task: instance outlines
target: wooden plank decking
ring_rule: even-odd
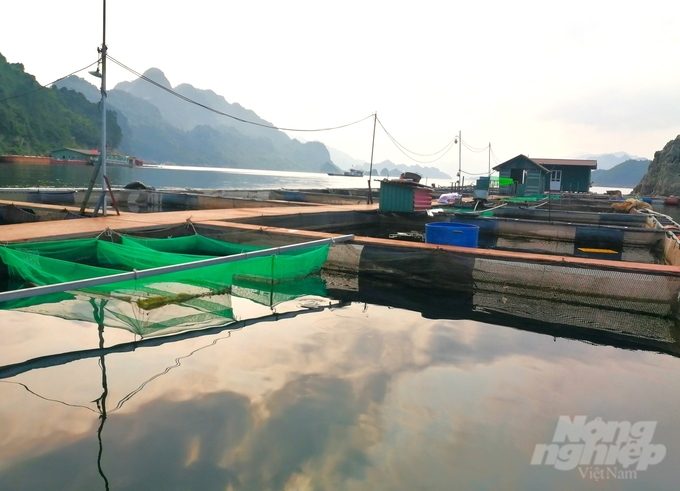
[[[192,210],[154,213],[139,213],[121,212],[120,217],[111,209],[105,217],[101,216],[82,219],[76,219],[17,224],[0,225],[0,242],[18,242],[40,240],[50,240],[99,233],[109,228],[115,231],[156,228],[163,228],[182,224],[189,220],[196,224],[211,222],[212,225],[225,226],[228,221],[255,217],[321,213],[329,212],[368,211],[377,209],[378,204],[355,204],[351,205],[327,205],[250,208],[241,208],[206,210]],[[50,205],[37,205],[33,203],[24,203],[12,202],[17,206],[31,208],[39,207],[43,209],[66,210],[78,212],[80,208]],[[0,204],[10,204],[1,200]]]
[[[264,230],[273,234],[292,234],[312,240],[337,235],[322,232],[286,229],[232,222],[236,220],[256,217],[337,212],[366,211],[377,210],[378,204],[372,204],[297,206],[292,204],[286,207],[242,208],[207,210],[194,210],[152,213],[137,213],[121,212],[120,217],[112,211],[105,217],[5,225],[0,226],[0,242],[18,242],[40,240],[50,240],[97,234],[109,228],[116,231],[164,228],[180,225],[188,221],[213,227],[221,227],[248,230]],[[593,259],[563,256],[449,246],[357,236],[354,244],[419,249],[445,249],[462,255],[492,259],[549,263],[577,267],[612,269],[637,273],[667,274],[680,275],[680,267],[676,266]],[[73,207],[38,205],[42,208],[67,209],[79,210]],[[34,203],[15,203],[17,206],[36,207]]]

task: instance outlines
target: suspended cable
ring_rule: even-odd
[[[89,65],[73,72],[45,85],[39,85],[39,87],[31,91],[15,95],[2,99],[0,99],[0,102],[5,102],[5,101],[17,98],[37,92],[44,89],[49,89],[53,85],[58,82],[70,76],[87,69],[91,67],[99,62],[99,59]]]
[[[500,164],[501,162],[499,158],[496,155],[493,149],[491,149],[491,154],[493,158],[496,163],[496,164]]]
[[[403,154],[408,158],[416,162],[423,164],[427,164],[435,162],[439,160],[447,154],[456,142],[456,138],[450,141],[447,148],[441,149],[445,152],[438,157],[432,160],[426,161],[422,161],[415,158],[408,154],[396,140],[392,136],[385,128],[381,121],[378,118],[377,120],[380,124],[380,125],[385,132],[388,137]],[[430,155],[436,155],[435,153]]]
[[[397,141],[386,129],[380,121],[381,126],[390,139],[400,148],[407,152],[418,156],[425,157],[429,157],[437,155],[442,152],[449,149],[451,145],[456,143],[457,135],[453,137],[451,141],[450,141],[441,149],[433,153],[429,154],[423,154],[412,151],[408,149]]]
[[[354,122],[332,127],[312,129],[304,129],[280,127],[277,126],[264,124],[240,118],[223,112],[193,100],[174,91],[173,89],[166,87],[159,83],[128,67],[110,56],[106,57],[124,69],[144,80],[187,102],[203,108],[217,114],[248,124],[276,130],[303,132],[315,132],[335,130],[351,126],[373,117],[373,114],[367,116]]]
[[[475,176],[489,175],[488,174],[488,170],[487,172],[477,173],[473,173],[460,170],[464,174]]]
[[[479,153],[488,150],[488,144],[486,147],[482,148],[478,148],[470,146],[470,145],[463,141],[462,143],[464,147],[473,152]]]

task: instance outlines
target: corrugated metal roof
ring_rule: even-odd
[[[498,170],[503,167],[512,162],[519,161],[527,162],[528,161],[534,164],[546,172],[549,172],[549,169],[545,168],[546,165],[551,166],[557,165],[564,166],[575,166],[597,168],[597,160],[575,159],[561,159],[539,158],[530,158],[521,154],[494,167],[493,170]]]
[[[494,167],[493,166],[493,170],[497,171],[509,164],[513,163],[521,162],[522,164],[527,163],[534,165],[546,173],[550,171],[544,167],[540,164],[522,154],[517,156]],[[524,167],[524,165],[521,166]]]
[[[384,178],[384,179],[377,181],[381,183],[386,183],[390,185],[395,185],[414,188],[421,188],[431,190],[432,187],[424,184],[416,183],[410,180],[406,179],[390,179]]]
[[[549,165],[572,166],[584,166],[588,167],[597,168],[597,160],[575,159],[561,159],[539,158],[531,158],[531,160],[542,166]]]
[[[54,153],[59,152],[66,150],[69,151],[76,153],[79,153],[85,155],[98,155],[99,151],[98,150],[82,149],[81,149],[66,147],[51,151]]]

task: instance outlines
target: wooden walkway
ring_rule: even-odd
[[[378,208],[378,204],[371,204],[298,206],[292,205],[285,207],[241,208],[205,210],[195,210],[149,213],[139,213],[121,212],[119,217],[114,210],[110,210],[106,217],[101,216],[82,219],[75,219],[18,224],[0,225],[0,242],[17,242],[41,240],[54,240],[100,233],[109,228],[116,231],[164,228],[183,224],[189,220],[196,224],[208,222],[212,225],[233,226],[229,221],[266,216],[278,216],[332,212],[371,211]],[[33,203],[4,202],[0,199],[0,204],[14,204],[21,207],[60,210],[69,210],[77,213],[80,208],[50,205],[37,205]]]
[[[121,212],[119,217],[112,209],[106,217],[101,217],[6,225],[0,225],[0,243],[63,239],[84,236],[92,236],[109,229],[116,231],[128,231],[170,227],[180,225],[188,221],[206,226],[248,230],[265,230],[269,233],[294,235],[310,240],[338,236],[336,234],[313,231],[295,230],[232,222],[236,220],[258,217],[378,210],[378,204],[297,206],[292,204],[286,207],[242,208],[207,210],[196,210],[150,213],[137,213]],[[525,262],[544,263],[593,269],[597,268],[642,273],[680,275],[680,267],[676,266],[593,259],[563,256],[449,246],[357,236],[353,243],[357,244],[412,249],[444,249],[469,257]],[[73,207],[38,205],[42,208],[65,209],[77,212],[78,208]],[[36,207],[35,203],[13,203],[19,206]]]

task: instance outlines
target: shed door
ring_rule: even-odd
[[[542,192],[541,187],[541,174],[540,170],[535,170],[527,170],[525,183],[526,185],[526,195],[533,195],[538,194]]]
[[[550,176],[550,191],[560,191],[561,189],[561,183],[562,171],[560,170],[552,170]]]

